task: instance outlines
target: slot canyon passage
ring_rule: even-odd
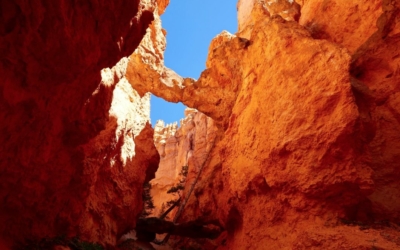
[[[170,0],[61,1],[43,0],[34,1],[4,0],[0,2],[1,21],[0,26],[0,249],[289,249],[400,249],[400,0],[238,0],[238,30],[235,35],[224,31],[211,41],[206,66],[199,79],[184,78],[165,66],[163,55],[166,44],[166,31],[162,28],[160,19]],[[183,102],[188,108],[180,127],[158,123],[153,129],[150,124],[150,93],[171,102]],[[151,183],[150,193],[156,207],[147,219],[143,219],[145,183]],[[159,219],[169,200],[180,197],[180,202],[166,218]],[[160,232],[168,234],[169,241],[163,245],[148,243]],[[175,194],[166,194],[178,182],[179,188]],[[136,236],[128,237],[136,227]]]

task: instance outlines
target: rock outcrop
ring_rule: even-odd
[[[159,158],[152,140],[153,131],[149,124],[149,96],[139,97],[124,77],[129,59],[123,57],[128,56],[137,48],[152,21],[157,16],[157,5],[155,1],[123,0],[109,2],[95,1],[68,1],[62,2],[43,0],[32,3],[28,1],[6,1],[0,3],[1,20],[0,25],[0,73],[2,77],[0,84],[0,186],[0,242],[4,240],[6,245],[30,239],[48,238],[62,236],[77,236],[83,239],[113,245],[119,235],[134,227],[135,221],[142,207],[141,194],[144,181],[151,178],[157,167]],[[159,1],[164,8],[169,1]]]
[[[218,241],[200,244],[205,249],[399,249],[399,195],[398,176],[399,132],[398,106],[399,76],[399,7],[397,1],[322,1],[304,0],[295,5],[294,1],[239,1],[239,30],[236,36],[224,32],[211,42],[206,68],[198,80],[173,78],[175,84],[166,85],[161,81],[132,85],[141,95],[149,91],[168,100],[180,101],[212,117],[219,128],[216,144],[212,148],[199,181],[187,204],[180,221],[189,221],[198,218],[203,221],[219,221],[227,231]],[[301,15],[285,16],[297,9],[302,6]],[[133,77],[128,65],[127,78]]]

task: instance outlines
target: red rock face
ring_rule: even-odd
[[[127,118],[130,122],[137,121],[138,125],[120,122],[124,114],[113,108],[118,91],[129,100],[132,109],[140,110],[140,105],[147,105],[148,99],[141,99],[123,84],[119,66],[110,71],[111,81],[101,80],[100,70],[114,65],[124,56],[131,54],[139,44],[153,18],[154,3],[146,4],[137,0],[105,2],[93,1],[74,1],[60,2],[43,0],[32,3],[21,1],[2,1],[0,5],[1,16],[0,27],[0,73],[2,77],[0,84],[0,191],[0,234],[7,241],[13,242],[29,238],[77,235],[84,239],[113,244],[117,236],[134,226],[134,220],[141,208],[141,186],[146,176],[146,168],[150,165],[157,166],[158,156],[152,141],[152,129],[146,123],[146,115],[139,119]],[[130,155],[126,155],[127,149],[130,144]]]

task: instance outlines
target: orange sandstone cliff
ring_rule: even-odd
[[[176,78],[167,85],[162,79],[144,83],[131,83],[141,96],[149,91],[169,101],[179,101],[213,118],[218,128],[216,144],[212,148],[201,175],[179,221],[218,221],[226,230],[217,241],[187,241],[174,238],[175,246],[191,246],[200,249],[400,249],[399,187],[400,125],[399,120],[400,6],[398,1],[365,0],[349,1],[330,0],[324,1],[242,1],[238,3],[239,30],[236,35],[223,32],[211,42],[206,68],[198,80]],[[136,76],[128,65],[127,78],[131,79]],[[173,135],[164,140],[173,139]]]
[[[324,0],[240,0],[237,5],[239,29],[235,35],[224,31],[211,42],[206,67],[199,79],[182,78],[162,63],[166,40],[159,18],[169,1],[142,0],[103,2],[94,1],[58,3],[42,0],[33,5],[25,1],[1,1],[0,44],[1,51],[0,112],[0,246],[5,248],[20,241],[65,235],[98,242],[111,248],[120,236],[133,228],[142,207],[142,184],[151,180],[156,205],[160,206],[167,198],[161,194],[175,181],[182,165],[189,165],[189,173],[183,194],[188,200],[180,205],[179,223],[191,221],[219,224],[225,230],[217,240],[188,240],[173,236],[169,242],[174,248],[189,247],[200,249],[400,249],[400,243],[400,131],[400,3],[392,0]],[[198,111],[188,110],[180,128],[157,124],[155,135],[149,124],[149,92],[172,102],[181,102]],[[155,172],[161,158],[160,171]]]

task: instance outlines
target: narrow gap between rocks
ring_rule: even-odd
[[[185,112],[186,106],[181,103],[171,103],[152,95],[150,106],[150,118],[155,131],[154,141],[161,158],[159,168],[154,179],[145,184],[143,196],[144,205],[142,214],[132,235],[127,237],[146,244],[164,244],[166,248],[170,235],[192,238],[203,238],[214,239],[218,237],[224,229],[215,221],[202,221],[198,220],[184,221],[179,220],[180,214],[184,213],[185,207],[208,159],[215,142],[217,133],[217,128],[211,118],[190,109]],[[207,1],[192,1],[176,2],[172,1],[161,18],[163,27],[167,33],[167,45],[164,58],[166,66],[172,69],[183,77],[198,78],[205,68],[209,45],[213,38],[225,30],[233,34],[237,31],[237,21],[236,1]],[[181,118],[185,118],[184,123],[180,122]],[[157,123],[160,119],[165,123]],[[176,125],[168,126],[167,125],[176,123]]]

